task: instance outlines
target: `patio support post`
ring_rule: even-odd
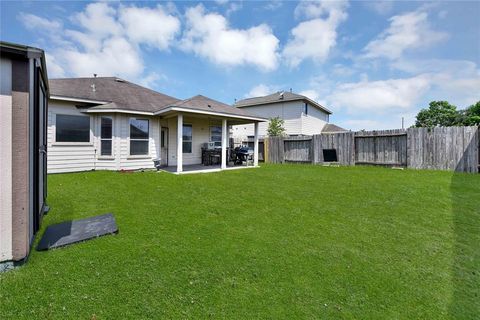
[[[227,123],[227,119],[222,119],[222,134],[221,153],[221,169],[226,169],[227,165],[227,161],[226,150],[228,142]]]
[[[158,143],[157,154],[157,159],[160,160],[160,164],[161,166],[163,161],[162,156],[162,124],[160,121],[160,117],[158,117],[158,132],[160,133],[158,141],[160,141],[159,145]]]
[[[259,124],[260,123],[256,122],[254,124],[254,167],[258,166],[259,145]]]
[[[183,114],[179,113],[177,119],[177,173],[179,173],[183,171]]]

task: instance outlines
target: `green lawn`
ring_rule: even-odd
[[[49,176],[49,203],[51,210],[44,220],[41,235],[48,224],[109,212],[114,212],[120,230],[118,234],[47,252],[32,252],[27,265],[0,275],[0,319],[127,319],[158,318],[295,319],[315,318],[336,319],[477,319],[480,314],[480,175],[455,174],[448,172],[418,171],[360,167],[331,168],[307,165],[267,165],[259,169],[239,170],[217,173],[176,176],[171,174],[150,172],[140,173],[92,172]]]

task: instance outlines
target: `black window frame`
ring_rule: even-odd
[[[91,121],[90,116],[86,115],[59,114],[56,114],[55,127],[55,142],[62,143],[91,143],[91,137],[90,133],[91,129]],[[70,119],[74,118],[78,119],[83,118],[83,120],[88,119],[88,127],[87,134],[84,138],[88,136],[88,140],[84,139],[67,139],[63,136],[60,135],[64,132],[61,131],[68,131],[68,130],[72,131],[72,126],[68,125],[64,128],[60,128],[59,125],[64,125],[64,121],[66,117],[70,117]],[[87,129],[86,127],[82,129]],[[64,118],[64,120],[61,119]]]
[[[187,154],[191,154],[193,151],[193,128],[192,124],[183,124],[182,131],[182,153]],[[185,136],[184,131],[185,127],[189,127],[191,132],[189,140],[185,139]],[[189,145],[189,150],[185,151],[186,150],[185,146],[188,145]]]

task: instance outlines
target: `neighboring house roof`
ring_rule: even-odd
[[[155,91],[116,77],[95,77],[93,78],[77,78],[55,79],[50,80],[51,93],[52,99],[83,102],[94,106],[88,108],[85,112],[119,112],[147,114],[160,114],[172,111],[182,111],[216,115],[229,115],[233,117],[261,121],[267,120],[218,101],[199,95],[193,97],[185,100],[181,100]]]
[[[322,130],[322,133],[333,133],[344,132],[348,132],[349,130],[342,128],[334,124],[329,123],[327,124],[326,124]]]
[[[307,102],[316,107],[329,114],[332,114],[332,112],[318,103],[309,98],[305,96],[290,92],[278,92],[266,96],[256,97],[244,99],[236,102],[234,106],[238,108],[248,107],[260,105],[271,104],[288,101],[303,101]]]

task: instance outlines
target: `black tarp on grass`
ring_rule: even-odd
[[[52,248],[56,248],[75,243],[98,237],[105,235],[118,233],[118,228],[114,218],[111,213],[101,215],[77,220],[68,221],[53,225],[48,226],[37,246],[37,251],[47,250]]]

